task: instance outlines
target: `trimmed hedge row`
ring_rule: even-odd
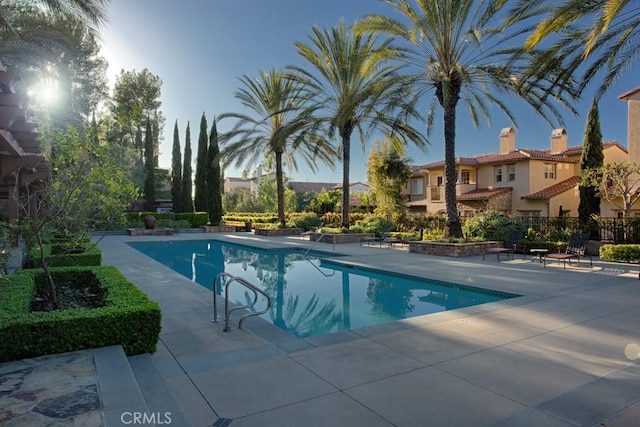
[[[102,264],[102,250],[96,245],[91,244],[88,249],[80,253],[72,253],[53,255],[54,245],[52,244],[45,244],[44,247],[45,260],[47,264],[53,267],[78,266],[98,266]],[[40,253],[40,248],[35,248],[31,249],[30,256],[33,264],[33,268],[42,268],[42,263]]]
[[[612,244],[604,244],[599,249],[599,255],[601,259],[609,261],[627,262],[634,263],[640,262],[640,244],[620,244],[616,245]]]
[[[247,222],[268,224],[272,223],[274,224],[278,222],[277,214],[273,213],[263,213],[241,212],[234,212],[223,215],[222,220],[232,222]]]
[[[92,267],[53,268],[51,272],[91,271],[106,290],[105,306],[97,308],[62,309],[48,312],[30,312],[30,305],[34,295],[36,277],[43,274],[43,270],[35,269],[17,271],[0,279],[0,362],[38,356],[120,344],[127,355],[155,352],[161,328],[161,312],[158,304],[150,300],[147,295],[130,282],[114,266],[96,266]]]
[[[138,222],[143,223],[146,216],[153,215],[157,221],[185,221],[189,223],[193,229],[208,224],[208,214],[204,212],[175,213],[171,212],[127,212],[126,217],[129,222]]]

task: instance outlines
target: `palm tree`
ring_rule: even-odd
[[[388,64],[382,56],[390,49],[388,40],[380,43],[374,35],[356,35],[347,30],[344,22],[330,30],[322,30],[314,26],[310,38],[310,45],[300,42],[295,43],[298,52],[308,63],[313,71],[308,71],[301,67],[291,67],[298,77],[314,91],[315,100],[320,107],[316,120],[329,126],[330,133],[339,135],[341,142],[343,168],[342,209],[342,227],[349,228],[349,203],[350,149],[352,132],[356,131],[359,135],[363,149],[370,131],[379,131],[397,136],[405,144],[411,141],[424,150],[427,140],[408,122],[421,117],[412,104],[406,102],[406,93],[400,85],[396,72],[400,67]]]
[[[544,0],[520,0],[511,14],[514,20],[533,18],[537,24],[526,43],[526,48],[533,48],[552,35],[560,35],[551,48],[553,54],[548,58],[564,58],[565,78],[570,78],[582,64],[588,65],[581,77],[580,89],[584,89],[603,70],[607,70],[596,92],[596,102],[636,60],[640,52],[638,41],[640,37],[640,8],[635,0],[565,0],[561,2]]]
[[[561,122],[560,114],[555,105],[545,96],[552,86],[553,76],[550,72],[546,79],[537,79],[531,84],[522,81],[521,77],[530,63],[541,53],[535,50],[524,52],[514,47],[514,40],[523,33],[521,28],[502,26],[500,20],[504,14],[504,2],[488,0],[475,1],[471,0],[415,0],[385,0],[399,13],[403,21],[380,15],[369,15],[355,25],[355,31],[361,34],[387,34],[402,44],[403,52],[394,58],[410,66],[416,73],[404,75],[416,98],[431,92],[433,96],[427,110],[427,136],[432,132],[438,105],[443,110],[445,154],[445,196],[447,216],[446,236],[463,237],[457,210],[455,156],[456,124],[456,108],[461,100],[466,107],[473,124],[479,128],[480,116],[490,123],[489,106],[494,106],[506,114],[515,125],[516,120],[504,99],[508,96],[524,100],[551,125],[552,117]],[[561,99],[561,103],[568,107],[568,103]]]
[[[79,23],[94,35],[98,35],[98,28],[106,22],[106,10],[109,0],[35,0],[27,6],[39,11],[43,10],[55,18],[60,18],[69,19],[76,23]],[[39,28],[16,28],[12,21],[15,13],[21,10],[17,8],[15,3],[0,1],[0,39],[4,42],[15,42],[20,40],[25,32],[36,31]]]
[[[234,96],[254,114],[228,113],[221,115],[219,119],[230,118],[239,119],[234,128],[224,136],[230,140],[223,143],[224,147],[222,155],[226,163],[233,160],[237,167],[244,163],[255,164],[265,157],[274,156],[276,177],[278,221],[284,225],[285,221],[284,202],[284,177],[283,170],[285,164],[297,171],[296,156],[301,156],[313,171],[317,170],[316,164],[317,160],[332,167],[336,154],[334,148],[326,142],[317,126],[308,126],[312,119],[313,109],[305,106],[310,94],[303,84],[290,78],[285,72],[272,69],[268,72],[260,71],[260,79],[253,79],[245,75],[241,78],[242,86]]]

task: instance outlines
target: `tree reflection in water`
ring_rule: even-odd
[[[322,304],[318,295],[313,293],[303,308],[303,303],[298,295],[286,297],[286,272],[295,266],[295,262],[307,262],[301,254],[284,254],[280,253],[268,254],[257,254],[253,253],[241,254],[236,252],[237,260],[246,259],[249,254],[252,258],[248,265],[254,269],[261,282],[261,287],[272,299],[273,306],[269,312],[273,324],[286,331],[300,337],[306,337],[329,332],[339,329],[343,321],[342,313],[336,312],[336,304],[334,299]],[[247,292],[243,295],[247,304],[253,300],[253,295]]]
[[[367,290],[367,299],[371,306],[372,313],[386,315],[392,318],[397,319],[406,318],[407,314],[412,312],[415,308],[411,301],[413,294],[412,290],[405,286],[398,286],[393,283],[374,278],[370,278]]]

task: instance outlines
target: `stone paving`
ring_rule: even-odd
[[[0,364],[0,425],[9,427],[34,426],[77,426],[90,427],[103,425],[103,415],[94,360],[90,350],[45,356]]]

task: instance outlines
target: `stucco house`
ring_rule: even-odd
[[[567,132],[563,129],[553,129],[548,150],[517,149],[515,130],[511,127],[502,129],[499,136],[497,152],[474,157],[456,157],[457,180],[456,189],[459,215],[471,216],[481,210],[495,210],[515,215],[537,217],[578,216],[580,163],[582,145],[569,146]],[[446,211],[444,196],[444,161],[413,167],[413,174],[405,191],[406,204],[410,213],[423,213],[440,214]],[[620,95],[620,99],[628,102],[628,149],[615,141],[603,142],[604,163],[632,161],[640,164],[640,87]],[[621,214],[620,209],[608,202],[601,201],[601,216],[616,217]],[[640,206],[633,210],[636,215],[640,215]]]

